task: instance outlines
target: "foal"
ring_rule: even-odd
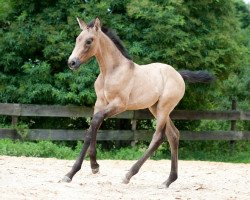
[[[77,20],[82,31],[76,40],[75,47],[68,61],[69,67],[73,70],[78,69],[81,64],[87,61],[91,57],[95,56],[98,62],[100,69],[100,73],[95,82],[95,90],[97,98],[94,108],[94,114],[89,128],[84,139],[84,144],[79,156],[71,170],[63,179],[63,181],[70,182],[75,174],[80,169],[88,147],[92,172],[96,174],[99,170],[99,165],[96,160],[96,140],[97,132],[104,119],[120,113],[127,110],[135,110],[148,108],[157,120],[156,130],[153,135],[152,140],[148,148],[144,154],[131,168],[123,180],[124,183],[129,183],[131,177],[137,173],[143,164],[162,143],[166,135],[171,149],[171,169],[169,177],[163,184],[164,188],[168,186],[177,179],[178,171],[178,154],[179,132],[171,120],[169,116],[171,112],[182,98],[185,91],[185,84],[183,78],[195,82],[209,82],[213,78],[205,72],[197,72],[183,71],[179,73],[172,67],[168,65],[160,63],[154,63],[146,65],[139,65],[133,62],[129,57],[117,36],[111,30],[101,27],[100,22],[98,18],[88,24],[77,18]]]

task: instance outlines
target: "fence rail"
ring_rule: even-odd
[[[198,111],[176,110],[171,113],[171,118],[181,120],[202,120],[206,119],[215,120],[230,120],[233,125],[230,131],[203,131],[199,132],[187,131],[181,131],[181,139],[184,140],[250,140],[250,131],[236,131],[236,125],[237,120],[250,120],[250,111],[239,111],[235,110],[225,111]],[[91,117],[93,112],[92,108],[70,105],[66,106],[56,105],[42,105],[18,104],[0,103],[0,115],[12,116],[12,123],[16,124],[18,120],[18,117],[24,116],[37,117]],[[136,130],[136,120],[147,119],[152,119],[153,117],[148,110],[139,110],[135,111],[127,111],[112,118],[125,119],[130,119],[132,122],[132,130],[100,130],[97,139],[102,140],[150,140],[152,136],[153,130]],[[84,130],[64,130],[42,129],[29,129],[27,132],[27,139],[32,140],[83,140],[84,136]],[[21,136],[16,129],[2,129],[0,131],[0,138],[6,138],[19,139]]]
[[[68,106],[56,105],[44,105],[22,104],[18,104],[0,103],[0,115],[19,116],[26,116],[49,117],[92,117],[93,109],[88,107],[80,106],[66,105]],[[250,120],[250,111],[238,111],[234,110],[226,111],[198,111],[178,110],[174,110],[171,114],[171,119],[190,120],[212,119],[215,120]],[[136,120],[145,119],[153,119],[153,117],[148,110],[137,110],[135,111],[127,111],[113,117],[113,118],[126,119],[138,119]]]

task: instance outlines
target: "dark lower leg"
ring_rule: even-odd
[[[173,183],[176,179],[177,181],[178,175],[178,152],[176,151],[177,152],[173,152],[171,155],[171,169],[170,174],[168,178],[163,184],[164,185],[167,187],[169,187],[171,183]]]
[[[164,185],[167,187],[176,180],[177,180],[178,176],[178,155],[179,137],[179,132],[175,127],[171,121],[169,128],[169,132],[167,134],[167,138],[169,142],[171,150],[171,169],[170,174],[168,178],[163,184]]]
[[[123,183],[129,183],[129,182],[132,177],[133,176],[138,173],[139,170],[144,163],[153,153],[162,143],[164,140],[164,135],[162,130],[160,133],[155,133],[149,146],[149,147],[141,158],[134,164],[126,175],[124,179],[123,178]]]
[[[104,119],[109,117],[115,114],[122,112],[124,109],[123,107],[119,107],[113,106],[115,107],[110,106],[112,107],[106,109],[103,111],[98,112],[95,114],[91,123],[91,126],[93,130],[92,133],[92,139],[90,143],[89,156],[90,154],[90,162],[92,171],[94,174],[98,172],[99,170],[99,165],[96,160],[96,142],[97,132],[102,123]]]
[[[90,147],[89,151],[90,161],[92,172],[93,173],[95,174],[96,173],[99,171],[99,164],[97,163],[96,156],[96,144],[97,132],[103,121],[105,117],[104,113],[102,112],[100,112],[96,114],[95,115],[96,120],[93,119],[92,124],[93,124],[93,128],[92,139],[90,143]]]
[[[96,161],[96,150],[95,148],[97,131],[99,128],[104,118],[104,115],[101,111],[93,116],[90,127],[88,130],[84,140],[84,144],[82,149],[78,158],[75,162],[70,172],[66,174],[63,180],[63,181],[70,182],[75,174],[80,170],[87,151],[90,146],[90,155],[91,163],[93,163],[93,166],[95,169],[99,167],[98,163]]]
[[[83,147],[81,151],[79,156],[72,167],[71,171],[67,173],[63,179],[63,181],[68,182],[70,182],[75,174],[81,169],[81,166],[83,162],[85,156],[90,144],[91,138],[90,134],[91,134],[89,130],[88,130],[85,138],[84,141]]]
[[[90,162],[92,171],[93,174],[98,173],[99,169],[99,165],[96,160],[96,140],[92,140],[90,146],[89,154],[90,158]]]

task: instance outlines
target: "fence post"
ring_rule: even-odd
[[[231,126],[230,130],[232,131],[236,131],[236,122],[238,121],[234,120],[231,120]],[[233,99],[232,102],[231,109],[234,111],[236,111],[237,107],[237,103],[235,99]],[[231,153],[235,152],[234,151],[235,145],[235,141],[233,140],[230,141],[230,145]]]
[[[18,122],[18,116],[12,116],[12,121],[11,122],[12,126],[16,126]]]

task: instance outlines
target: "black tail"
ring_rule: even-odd
[[[188,81],[192,83],[196,83],[198,82],[205,83],[209,83],[213,81],[215,79],[214,76],[206,71],[192,71],[186,70],[182,70],[180,71],[179,72],[181,76],[182,76],[185,81]]]

